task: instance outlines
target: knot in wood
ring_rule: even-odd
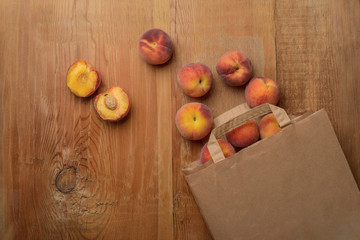
[[[58,172],[55,181],[55,185],[58,190],[63,193],[69,193],[75,189],[77,182],[77,172],[75,168],[73,167],[66,167],[68,168],[64,168]]]

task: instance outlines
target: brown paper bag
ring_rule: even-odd
[[[317,239],[330,239],[345,240],[360,239],[360,198],[359,191],[327,115],[324,110],[300,118],[296,121],[291,121],[283,109],[269,104],[265,104],[249,110],[245,105],[239,106],[223,114],[214,122],[218,125],[213,129],[209,139],[208,147],[214,162],[202,165],[196,162],[184,169],[184,174],[207,225],[214,238],[220,240],[246,240]],[[229,131],[249,121],[260,117],[272,111],[283,129],[281,132],[260,141],[238,152],[229,158],[225,159],[216,139],[221,138]]]

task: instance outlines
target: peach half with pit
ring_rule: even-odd
[[[219,139],[217,141],[225,157],[226,159],[234,154],[235,154],[235,150],[231,144],[226,141]],[[212,158],[209,151],[206,143],[203,147],[201,151],[200,156],[201,163],[204,163],[209,161],[213,159]]]
[[[85,61],[77,61],[71,65],[68,70],[67,74],[66,83],[71,92],[80,97],[88,97],[92,95],[98,88],[101,82],[99,75],[95,68]]]
[[[108,121],[118,121],[124,118],[128,113],[130,109],[130,101],[128,96],[122,88],[118,87],[112,87],[107,91],[96,96],[94,103],[94,106],[97,112],[101,119]]]
[[[158,65],[166,63],[172,56],[173,52],[173,44],[171,39],[169,35],[165,32],[163,30],[154,28],[147,31],[142,35],[138,43],[138,47],[140,54],[145,61],[150,64],[154,65]]]
[[[260,135],[261,139],[263,139],[281,131],[281,129],[273,113],[272,113],[265,115],[261,120],[259,125]]]
[[[176,126],[180,133],[185,139],[190,140],[198,140],[202,139],[207,136],[210,132],[213,126],[213,119],[212,114],[209,108],[204,104],[196,102],[192,102],[184,105],[177,111],[175,118],[175,122]]]
[[[243,52],[237,51],[229,51],[222,56],[218,61],[216,66],[216,70],[219,75],[224,82],[231,86],[242,86],[248,82],[252,75],[252,65],[250,59]]]
[[[256,121],[252,120],[234,129],[226,134],[227,139],[233,146],[243,148],[247,147],[256,142],[259,138],[259,130],[258,125]]]
[[[252,108],[259,105],[266,103],[277,105],[279,98],[280,94],[279,87],[275,81],[271,79],[262,77],[256,77],[250,80],[245,89],[245,98],[248,105]]]
[[[200,97],[206,94],[210,89],[212,85],[213,79],[212,73],[209,68],[205,65],[201,63],[189,63],[181,68],[178,73],[177,79],[180,86],[186,95],[193,97]]]

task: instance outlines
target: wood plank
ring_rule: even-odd
[[[3,79],[1,83],[1,194],[2,198],[0,235],[8,239],[21,239],[25,237],[31,239],[110,239],[115,236],[119,239],[171,239],[173,234],[172,220],[171,135],[168,130],[171,123],[167,121],[171,106],[164,103],[170,102],[170,69],[151,67],[142,60],[137,49],[137,41],[144,31],[160,23],[163,29],[170,31],[170,4],[164,0],[154,2],[122,1],[33,1],[24,2],[2,1],[1,8],[2,23],[1,56]],[[103,80],[99,93],[114,85],[119,85],[129,93],[133,107],[128,117],[120,123],[106,123],[98,118],[92,105],[93,99],[80,99],[71,94],[65,84],[67,68],[75,61],[84,58],[97,68]],[[58,191],[54,184],[57,173],[68,165],[77,169],[77,185],[71,193],[65,194]]]
[[[276,79],[275,43],[274,8],[274,1],[240,1],[230,0],[225,3],[220,1],[209,1],[205,3],[201,1],[176,1],[175,24],[175,48],[176,54],[172,61],[173,103],[173,118],[177,110],[185,103],[193,101],[199,101],[209,106],[215,116],[245,101],[243,87],[236,88],[227,86],[219,78],[215,69],[216,64],[221,55],[230,50],[240,50],[246,52],[254,63],[255,75],[263,75]],[[182,138],[174,125],[173,130],[173,168],[174,200],[174,223],[175,239],[211,239],[210,234],[200,214],[197,206],[180,170],[194,160],[198,159],[202,145],[200,142],[190,142]],[[184,95],[176,82],[176,76],[179,69],[184,65],[191,62],[201,62],[210,67],[214,77],[214,84],[209,94],[199,99],[191,98]]]
[[[325,108],[329,115],[343,150],[358,184],[360,184],[360,132],[357,128],[360,120],[360,107],[356,104],[360,103],[360,83],[358,79],[360,74],[359,64],[360,60],[360,6],[359,1],[329,1],[325,0],[315,1],[295,1],[281,0],[276,2],[276,38],[277,60],[277,79],[281,88],[280,105],[290,112],[295,113],[305,108],[310,108],[314,110]]]
[[[172,132],[168,130],[171,129],[173,122],[169,120],[172,119],[171,113],[172,108],[171,101],[172,95],[171,70],[170,66],[166,65],[159,68],[155,68],[156,78],[157,114],[157,127],[158,131],[157,140],[158,166],[158,189],[159,193],[158,214],[158,234],[157,239],[173,239],[173,196],[172,191],[173,187],[172,180]],[[174,26],[172,23],[174,12],[174,6],[171,1],[155,0],[153,8],[153,26],[161,29],[170,34],[173,33]]]
[[[156,0],[150,1],[87,1],[83,0],[49,1],[22,1],[0,0],[0,71],[2,75],[0,87],[0,235],[5,239],[88,239],[92,238],[107,239],[115,237],[119,239],[212,239],[180,170],[198,157],[202,143],[183,140],[174,125],[174,117],[178,108],[189,101],[199,101],[208,105],[215,116],[244,101],[243,88],[232,88],[225,85],[216,74],[215,65],[219,57],[228,50],[237,49],[245,51],[253,61],[256,75],[263,75],[277,80],[281,89],[280,105],[293,114],[307,108],[327,110],[356,180],[360,185],[360,132],[355,130],[360,119],[359,96],[360,54],[360,7],[358,1],[329,1],[297,2],[285,0],[271,1],[243,1],[229,0],[225,2],[210,0],[205,4],[201,1]],[[133,108],[125,120],[116,124],[105,123],[98,118],[92,106],[92,99],[78,99],[66,89],[65,78],[68,65],[79,59],[86,59],[98,69],[103,80],[99,93],[114,85],[119,85],[129,93]],[[175,55],[169,64],[159,67],[146,65],[138,54],[137,41],[143,32],[152,27],[159,27],[170,33],[175,45]],[[195,99],[184,96],[176,82],[177,71],[186,63],[201,61],[210,67],[215,78],[213,89],[206,97]],[[71,193],[65,194],[58,191],[54,183],[57,173],[65,167],[77,168],[77,185]]]

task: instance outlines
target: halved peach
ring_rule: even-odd
[[[140,39],[138,44],[138,48],[141,55],[146,62],[153,65],[157,65],[162,64],[168,61],[171,57],[173,53],[173,46],[172,41],[170,37],[167,33],[160,29],[150,29],[143,34]]]
[[[130,101],[128,96],[121,87],[112,87],[107,91],[96,96],[94,103],[94,106],[97,112],[102,119],[108,121],[117,121],[123,119],[128,113],[130,109]]]
[[[68,70],[66,82],[71,92],[80,97],[88,97],[92,95],[96,91],[100,84],[101,80],[98,73],[95,68],[85,61],[78,61],[73,63]]]

